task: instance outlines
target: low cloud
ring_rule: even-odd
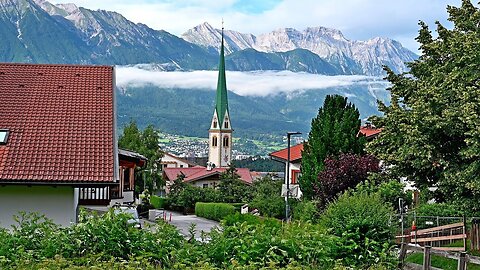
[[[318,90],[336,87],[344,87],[354,85],[370,85],[372,82],[388,84],[379,77],[355,75],[347,75],[331,76],[303,73],[296,73],[288,71],[267,71],[245,72],[227,71],[227,89],[243,96],[264,96],[284,93],[288,94],[308,90],[318,89]],[[167,72],[152,70],[148,70],[137,67],[130,67],[120,66],[116,68],[116,78],[117,86],[122,87],[138,87],[148,85],[152,85],[162,88],[170,88],[191,89],[216,90],[218,71]]]

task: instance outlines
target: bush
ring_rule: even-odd
[[[202,217],[213,220],[219,221],[225,217],[231,214],[235,214],[235,207],[230,204],[224,203],[205,203],[197,202],[195,206],[195,214],[200,217]]]
[[[269,219],[264,219],[248,215],[241,218],[238,214],[234,217],[244,219],[244,222],[231,222],[231,216],[227,217],[228,222],[223,224],[222,230],[213,230],[210,235],[211,239],[205,246],[206,255],[214,265],[222,269],[231,269],[232,262],[251,267],[245,269],[266,269],[262,267],[270,267],[267,269],[279,269],[295,262],[300,265],[299,269],[331,269],[338,238],[327,234],[321,227],[307,223],[281,223],[276,219],[274,223]]]
[[[319,219],[320,214],[317,201],[310,201],[306,200],[304,201],[300,201],[294,204],[292,208],[293,212],[293,218],[300,221],[307,222],[308,221],[313,223],[317,223]]]
[[[253,209],[258,209],[261,215],[268,217],[285,218],[285,202],[284,198],[280,196],[283,181],[273,180],[269,175],[263,178],[254,182],[252,187],[253,189],[253,198],[249,206]]]
[[[394,232],[394,227],[390,224],[391,218],[394,214],[393,209],[389,204],[385,204],[378,193],[358,192],[354,193],[346,192],[339,197],[338,200],[330,204],[326,209],[321,218],[321,224],[335,235],[341,238],[342,242],[337,253],[338,258],[342,258],[346,265],[354,266],[356,268],[367,268],[380,260],[388,262],[392,259],[391,251]]]
[[[416,216],[430,216],[451,217],[462,217],[464,213],[461,211],[460,207],[457,206],[453,204],[443,203],[423,203],[413,210],[417,211],[416,212]]]
[[[166,198],[160,197],[155,195],[151,195],[150,200],[151,205],[153,205],[153,207],[157,209],[161,209],[165,208],[166,204]]]

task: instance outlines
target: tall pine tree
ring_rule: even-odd
[[[319,110],[318,115],[312,120],[311,129],[308,140],[304,145],[304,149],[302,154],[301,175],[299,182],[304,198],[311,199],[314,195],[313,188],[313,184],[324,167],[324,161],[327,156],[336,156],[341,153],[362,153],[365,145],[365,138],[356,136],[359,131],[361,122],[359,118],[359,110],[351,103],[347,102],[347,98],[337,95],[328,95],[325,100],[323,106]]]

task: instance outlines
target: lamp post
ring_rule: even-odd
[[[286,195],[286,220],[287,222],[290,221],[290,207],[289,203],[290,189],[289,182],[290,184],[290,139],[292,135],[299,135],[302,133],[300,132],[287,132],[287,160],[286,171],[287,169],[286,176],[286,186],[287,190]]]

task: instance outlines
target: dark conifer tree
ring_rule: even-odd
[[[347,102],[347,98],[337,95],[328,95],[325,100],[323,106],[319,110],[318,115],[312,121],[311,129],[307,142],[305,142],[302,157],[301,171],[302,175],[299,180],[299,182],[304,198],[311,199],[314,195],[313,188],[313,184],[324,167],[324,161],[327,156],[336,156],[341,153],[362,153],[365,145],[365,138],[361,136],[357,136],[359,131],[361,122],[359,118],[359,110],[351,103]]]

